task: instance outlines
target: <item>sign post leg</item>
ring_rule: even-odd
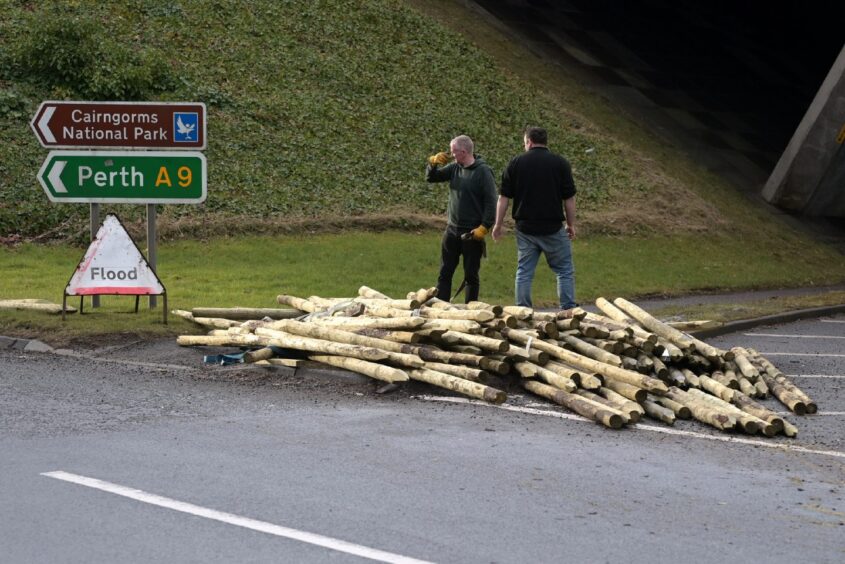
[[[156,223],[156,204],[147,204],[147,260],[152,269],[157,272]],[[149,308],[154,309],[158,303],[155,295],[149,295]]]
[[[99,203],[90,203],[90,238],[92,242],[95,240],[99,227],[100,220],[99,219]],[[92,295],[92,307],[96,308],[100,306],[99,295]]]

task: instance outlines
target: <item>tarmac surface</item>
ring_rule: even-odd
[[[716,346],[752,346],[769,356],[821,405],[819,415],[787,418],[799,427],[798,439],[723,433],[696,422],[679,420],[671,427],[647,420],[614,432],[511,388],[504,406],[474,402],[417,382],[380,395],[380,384],[345,371],[203,364],[202,355],[233,351],[216,348],[180,348],[173,339],[128,342],[95,350],[49,350],[34,341],[7,341],[0,353],[0,539],[5,561],[130,562],[168,561],[333,562],[385,561],[520,562],[602,561],[657,562],[732,560],[778,562],[841,562],[845,556],[845,386],[845,314],[832,308],[799,321],[764,325],[707,339]]]

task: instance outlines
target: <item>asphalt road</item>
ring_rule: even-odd
[[[720,433],[694,422],[678,421],[674,428],[649,421],[615,432],[574,417],[550,404],[514,393],[503,408],[474,404],[420,384],[380,396],[376,385],[349,374],[200,365],[202,350],[177,348],[172,342],[138,343],[78,357],[4,350],[0,360],[0,562],[335,562],[423,560],[441,562],[672,562],[680,561],[843,562],[845,555],[845,316],[756,329],[709,340],[718,346],[748,345],[766,354],[820,404],[819,415],[790,418],[801,431],[794,441]]]

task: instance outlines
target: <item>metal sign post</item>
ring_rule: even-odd
[[[207,147],[205,104],[189,102],[63,101],[44,101],[39,107],[30,124],[41,146],[53,149],[106,149],[102,150],[52,150],[38,172],[38,180],[51,202],[90,203],[91,241],[99,230],[99,203],[132,203],[147,205],[147,239],[149,264],[155,271],[157,250],[156,227],[156,204],[202,203],[207,197],[207,167],[204,155],[199,152]],[[99,293],[91,293],[93,307],[99,307]],[[157,307],[155,293],[150,293],[150,309]],[[137,149],[133,151],[117,151],[108,149]]]

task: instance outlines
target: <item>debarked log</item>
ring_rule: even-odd
[[[225,308],[203,307],[193,307],[191,313],[196,317],[214,317],[235,320],[253,320],[262,319],[268,317],[272,319],[291,319],[305,315],[307,312],[297,309],[263,308],[253,308],[239,307]]]
[[[271,344],[269,339],[254,335],[233,335],[229,334],[224,336],[194,335],[182,335],[177,337],[177,344],[181,346],[217,346],[221,347],[260,346],[266,346]]]
[[[259,335],[266,336],[266,343],[293,349],[356,358],[363,360],[377,361],[388,359],[393,353],[379,349],[357,345],[347,344],[300,336],[264,328],[258,328]]]
[[[408,370],[408,375],[411,379],[424,382],[469,396],[496,404],[501,404],[507,399],[507,395],[504,391],[491,387],[437,371],[423,368]]]
[[[375,379],[391,383],[407,381],[409,377],[407,373],[401,370],[387,366],[355,358],[327,355],[309,355],[309,359],[315,361],[365,375]]]
[[[546,398],[575,412],[584,417],[602,424],[610,428],[618,429],[623,426],[624,420],[621,414],[603,406],[590,402],[584,398],[546,384],[531,380],[525,380],[522,385],[529,391]]]
[[[600,374],[606,378],[610,378],[631,384],[660,395],[668,389],[666,385],[659,380],[642,375],[632,371],[603,363],[544,341],[534,341],[531,346],[548,353],[552,357],[560,360],[578,369]],[[527,343],[529,338],[522,331],[509,329],[502,332],[511,342]]]

